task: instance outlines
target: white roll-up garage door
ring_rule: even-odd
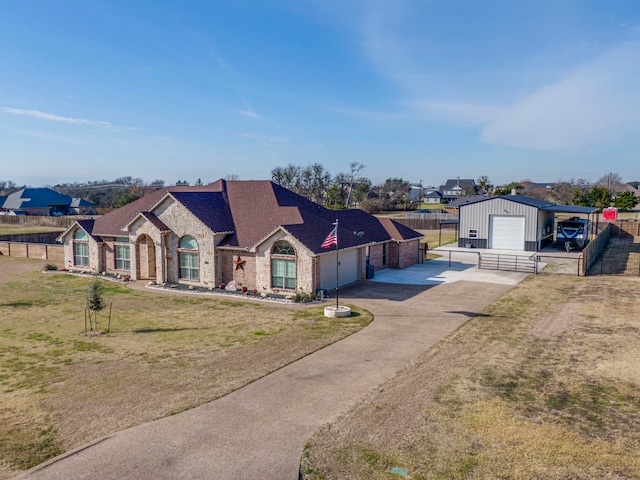
[[[508,216],[492,215],[490,218],[490,248],[495,249],[524,250],[525,244],[525,217],[517,216]]]
[[[341,286],[353,283],[359,280],[358,269],[358,262],[359,254],[358,249],[339,251],[339,285]],[[320,282],[320,288],[328,290],[332,290],[336,288],[336,257],[335,253],[320,255],[320,265],[321,269]]]

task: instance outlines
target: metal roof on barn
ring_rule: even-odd
[[[541,210],[559,213],[590,214],[596,212],[600,209],[596,207],[589,207],[565,205],[558,205],[552,202],[518,194],[509,194],[507,195],[503,195],[487,197],[484,197],[469,201],[458,206],[462,206],[487,201],[499,198],[537,208]]]
[[[558,213],[588,214],[589,215],[594,213],[600,210],[600,208],[596,207],[572,206],[568,205],[552,205],[547,207],[542,208],[542,210],[555,212]]]

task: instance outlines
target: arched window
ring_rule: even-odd
[[[74,265],[76,266],[89,267],[88,235],[83,229],[78,228],[75,232],[73,238],[73,251]]]
[[[199,280],[199,260],[198,245],[195,239],[190,236],[185,236],[180,241],[178,250],[179,256],[179,277],[182,279],[192,280],[196,281]]]
[[[274,244],[271,250],[271,283],[273,288],[279,288],[296,290],[296,256],[295,251],[291,245],[284,241],[279,241]]]

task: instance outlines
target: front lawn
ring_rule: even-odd
[[[293,361],[357,331],[373,320],[369,313],[352,306],[353,316],[346,319],[325,318],[323,314],[324,305],[286,305],[130,288],[122,284],[104,281],[106,305],[113,304],[110,334],[91,337],[79,335],[84,331],[84,303],[90,279],[61,273],[41,273],[46,262],[0,256],[0,440],[0,478],[7,478],[72,448],[122,429],[183,411],[222,396]],[[109,306],[98,315],[98,329],[106,330]]]

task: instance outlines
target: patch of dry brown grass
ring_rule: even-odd
[[[453,244],[456,240],[457,235],[456,231],[448,229],[443,229],[442,232],[435,230],[416,230],[424,236],[421,242],[427,242],[430,249],[445,245]]]
[[[118,430],[185,410],[222,396],[295,360],[360,329],[372,320],[370,313],[354,307],[356,315],[346,319],[324,318],[322,306],[281,305],[181,294],[134,290],[117,283],[105,282],[105,299],[114,301],[110,334],[93,337],[80,336],[84,326],[84,300],[90,279],[59,273],[42,273],[44,262],[0,256],[0,440],[0,478],[6,478],[62,452]],[[105,330],[108,312],[98,314],[98,328]]]
[[[637,345],[640,338],[640,299],[637,294],[640,280],[627,278],[535,276],[527,279],[452,335],[336,421],[320,430],[309,442],[302,462],[306,478],[399,478],[387,472],[392,465],[408,469],[411,479],[452,478],[640,478],[640,365]]]
[[[63,232],[65,228],[46,226],[34,226],[18,224],[0,224],[0,235],[21,234],[33,233],[54,232]]]

